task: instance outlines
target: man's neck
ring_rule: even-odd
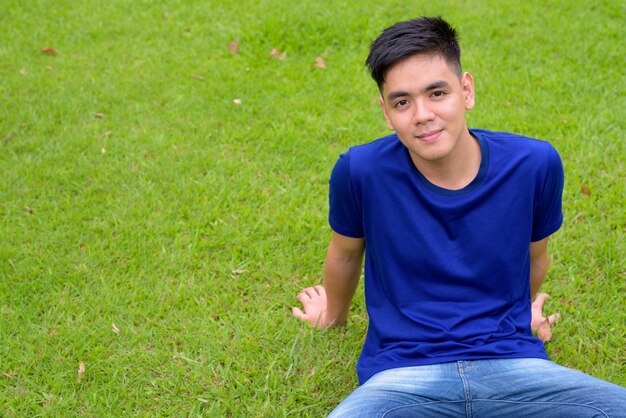
[[[427,161],[419,158],[411,154],[413,162],[417,168],[427,180],[439,187],[450,190],[459,190],[470,184],[478,174],[482,156],[479,142],[467,130],[463,137],[458,142],[452,152],[444,158],[434,161]]]

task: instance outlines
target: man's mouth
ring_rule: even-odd
[[[440,130],[435,130],[424,133],[416,136],[419,140],[426,142],[431,142],[437,139],[441,133],[442,132],[441,128]]]

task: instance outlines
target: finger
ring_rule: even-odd
[[[326,296],[326,292],[324,287],[320,285],[318,285],[314,287],[316,288],[315,289],[319,295],[325,298]]]
[[[304,300],[309,299],[308,295],[306,295],[303,291],[296,296],[296,300],[303,304],[304,304]]]
[[[550,325],[552,325],[556,323],[561,319],[561,315],[560,312],[557,312],[557,313],[550,315],[547,319]]]
[[[539,327],[538,332],[538,338],[545,343],[546,342],[548,342],[551,338],[552,334],[551,327],[548,321],[544,319],[544,320]]]
[[[541,317],[543,316],[542,311],[543,313],[543,306],[546,300],[550,297],[547,293],[542,293],[538,295],[537,296],[531,307],[532,311],[532,315],[535,317]]]
[[[546,293],[541,293],[536,296],[534,303],[537,304],[542,307],[546,300],[550,298],[550,295]]]
[[[307,318],[303,311],[300,309],[296,307],[292,307],[292,314],[294,317],[303,321],[306,321],[307,319]]]
[[[311,297],[316,294],[316,291],[311,287],[309,287],[304,289],[299,293],[302,295],[306,297]]]
[[[306,289],[305,290],[306,294],[311,298],[316,298],[320,296],[315,288],[308,288]]]

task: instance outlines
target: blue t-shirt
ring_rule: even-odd
[[[529,243],[548,237],[562,225],[561,201],[563,185],[563,169],[559,155],[549,143],[513,134],[472,129],[471,134],[480,142],[481,164],[476,178],[465,188],[453,191],[441,188],[429,182],[414,166],[408,151],[394,134],[363,145],[353,147],[339,158],[331,174],[329,222],[333,230],[342,235],[366,239],[365,294],[369,320],[367,335],[357,367],[359,381],[363,383],[377,372],[392,368],[465,360],[531,357],[548,359],[543,343],[532,335],[530,327],[531,314]]]

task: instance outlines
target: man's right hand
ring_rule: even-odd
[[[543,313],[543,306],[545,302],[550,296],[545,293],[540,293],[532,304],[532,313],[531,328],[534,333],[537,333],[538,338],[542,340],[544,343],[550,340],[552,333],[551,328],[561,317],[560,313],[553,314],[545,317]]]
[[[311,326],[318,328],[327,328],[338,324],[326,321],[325,317],[327,306],[327,301],[326,292],[323,286],[317,285],[317,286],[307,288],[297,295],[296,299],[302,304],[303,308],[302,310],[297,307],[292,307],[292,312],[293,316],[305,322],[309,322]]]

